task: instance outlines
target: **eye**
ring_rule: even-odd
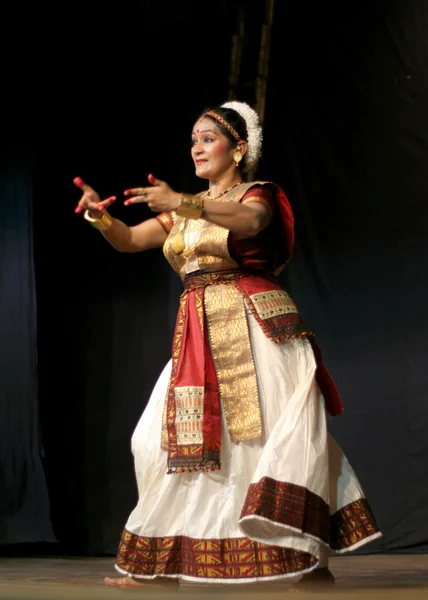
[[[212,137],[208,136],[204,138],[204,142],[211,142],[215,140]]]

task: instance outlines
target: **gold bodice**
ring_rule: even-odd
[[[183,233],[185,247],[182,253],[175,253],[171,242],[178,231],[183,218],[173,212],[172,216],[174,224],[163,247],[164,254],[171,266],[183,279],[188,275],[197,271],[214,272],[233,269],[237,269],[239,265],[229,254],[228,245],[229,230],[225,228],[211,223],[203,219],[188,219]],[[260,182],[241,183],[220,198],[217,202],[239,202],[250,187]]]

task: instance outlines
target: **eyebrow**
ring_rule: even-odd
[[[199,133],[206,133],[208,132],[216,134],[217,133],[213,130],[209,129],[205,130],[200,130]],[[193,130],[192,135],[196,135],[196,133],[198,132],[194,131]]]

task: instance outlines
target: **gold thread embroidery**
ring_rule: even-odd
[[[274,291],[262,292],[250,296],[251,299],[259,317],[264,320],[275,316],[292,313],[297,313],[298,311],[296,305],[287,293],[282,290],[272,290]]]
[[[317,559],[308,553],[288,548],[256,542],[246,538],[197,539],[183,536],[159,537],[142,537],[130,532],[125,529],[121,538],[116,562],[120,568],[131,575],[159,576],[180,574],[200,579],[233,580],[237,581],[254,578],[270,578],[306,570],[316,565]]]
[[[216,369],[221,399],[231,440],[237,442],[258,437],[262,434],[262,424],[257,381],[245,308],[243,297],[234,285],[219,285],[206,286],[204,300],[213,358]]]
[[[191,261],[197,260],[198,269],[208,271],[218,271],[230,269],[236,269],[238,265],[228,252],[228,241],[229,231],[225,228],[212,224],[202,219],[194,220],[185,227],[187,232],[200,232],[198,242],[189,248],[185,248],[184,252],[180,254],[175,253],[172,247],[172,241],[179,229],[182,218],[172,212],[174,224],[166,241],[163,248],[164,255],[172,267],[183,280],[186,275],[185,264]],[[245,194],[253,185],[267,183],[265,182],[247,182],[236,186],[217,201],[224,202],[239,202]],[[207,192],[201,192],[202,196]]]
[[[199,241],[194,250],[197,257],[200,270],[218,271],[238,268],[238,264],[230,255],[228,250],[227,241],[229,234],[229,230],[212,224],[209,224],[201,233]]]
[[[180,445],[202,444],[203,440],[203,435],[204,393],[204,386],[183,386],[174,388],[174,394],[176,406],[176,421],[177,443]]]
[[[195,300],[196,310],[201,331],[204,331],[205,327],[205,321],[204,300],[204,288],[195,290]]]

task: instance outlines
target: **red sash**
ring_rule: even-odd
[[[221,431],[221,403],[216,372],[212,356],[204,307],[204,291],[207,285],[223,284],[234,285],[243,296],[266,336],[278,344],[292,337],[307,337],[312,345],[317,365],[316,377],[320,390],[324,397],[326,408],[332,416],[343,413],[343,406],[336,386],[323,361],[321,351],[315,342],[314,335],[307,329],[301,316],[296,312],[260,319],[251,299],[252,294],[283,289],[274,278],[235,272],[207,273],[190,276],[184,280],[185,289],[181,297],[174,336],[172,368],[165,410],[166,446],[168,453],[168,474],[201,470],[207,471],[220,470]]]

